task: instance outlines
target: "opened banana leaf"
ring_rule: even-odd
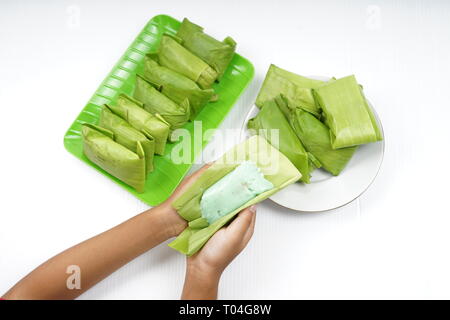
[[[137,154],[137,143],[139,141],[145,154],[146,172],[151,172],[153,169],[153,160],[155,148],[155,142],[152,136],[144,131],[142,132],[135,129],[126,121],[112,112],[106,104],[102,110],[99,123],[100,126],[110,131],[114,134],[114,141],[124,146]]]
[[[236,48],[236,42],[230,37],[226,38],[221,42],[203,32],[203,28],[191,22],[185,17],[176,35],[183,40],[183,46],[199,57],[213,68],[218,74],[219,81],[232,59]]]
[[[223,177],[203,192],[200,203],[202,216],[211,224],[236,209],[240,207],[263,192],[273,189],[274,185],[269,181],[265,179],[263,174],[256,164],[250,161],[245,161],[241,163],[229,173]]]
[[[136,80],[136,84],[134,94],[134,98],[142,102],[145,110],[153,114],[159,114],[170,124],[171,130],[181,128],[189,119],[190,111],[189,100],[185,99],[180,105],[176,103],[163,94],[157,89],[144,77],[140,75],[137,75]]]
[[[109,107],[114,113],[127,121],[132,126],[139,131],[143,131],[151,135],[155,140],[155,153],[160,155],[164,154],[167,139],[169,134],[170,126],[160,115],[156,114],[154,115],[146,111],[143,107],[142,103],[124,94],[120,94],[117,100],[117,104]]]
[[[144,66],[144,76],[150,81],[156,85],[161,87],[161,92],[175,102],[179,104],[183,103],[187,97],[189,101],[190,107],[190,118],[192,121],[195,117],[208,102],[214,99],[214,89],[202,89],[192,80],[172,70],[161,65],[153,59],[151,55],[146,55]]]
[[[136,147],[137,152],[135,153],[113,140],[114,134],[108,130],[92,124],[84,124],[82,127],[83,151],[88,159],[110,174],[134,188],[139,192],[143,192],[145,183],[145,155],[139,140]]]
[[[331,142],[333,149],[343,148],[382,140],[382,135],[379,129],[374,116],[363,94],[361,86],[357,83],[356,79],[353,75],[333,81],[315,89],[314,90],[315,97],[323,111],[324,121],[330,129],[331,135]]]
[[[174,36],[163,35],[160,45],[156,53],[151,55],[160,65],[166,67],[183,75],[196,82],[202,89],[210,88],[218,76],[218,73],[205,62],[201,59],[192,53],[180,44],[182,40]]]
[[[272,64],[269,68],[262,86],[256,100],[256,105],[261,108],[266,101],[273,99],[280,94],[283,94],[295,107],[299,107],[313,114],[318,117],[320,116],[320,108],[316,103],[312,91],[313,88],[317,88],[325,83],[324,81],[317,80],[304,77],[280,68]]]
[[[310,183],[310,173],[317,167],[317,163],[312,156],[311,158],[277,104],[277,100],[273,99],[265,102],[256,117],[248,121],[248,128],[257,131],[254,133],[261,135],[273,146],[286,156],[296,167],[302,174],[301,182]]]
[[[282,154],[268,144],[266,140],[258,136],[253,136],[242,143],[237,145],[226,153],[211,166],[173,202],[173,206],[177,211],[181,217],[188,221],[188,226],[169,246],[188,256],[195,254],[217,231],[230,221],[243,209],[259,202],[269,197],[286,186],[295,182],[302,176],[292,163]],[[264,176],[273,186],[271,189],[263,192],[231,212],[209,224],[208,220],[202,216],[201,205],[201,201],[204,191],[206,190],[232,171],[244,161],[251,161],[260,169]]]

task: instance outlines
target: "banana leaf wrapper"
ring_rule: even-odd
[[[329,128],[314,116],[300,108],[291,105],[288,99],[281,94],[275,98],[280,109],[283,113],[305,148],[308,152],[310,157],[313,156],[313,161],[317,167],[321,167],[336,176],[344,169],[346,165],[353,155],[357,147],[349,147],[336,150],[332,148]]]
[[[145,153],[139,141],[136,144],[136,153],[118,143],[113,140],[114,134],[108,130],[92,124],[84,124],[82,127],[83,151],[88,159],[113,176],[134,188],[140,193],[144,191],[145,179],[146,174]]]
[[[323,81],[307,78],[288,71],[278,67],[272,64],[269,68],[262,86],[256,100],[256,104],[260,109],[266,101],[273,99],[280,94],[283,94],[290,102],[294,106],[299,107],[313,114],[319,118],[321,114],[320,108],[317,104],[312,93],[312,89],[322,86],[325,82]]]
[[[183,46],[209,64],[218,74],[218,80],[220,80],[231,61],[234,55],[236,47],[236,42],[230,37],[225,38],[222,42],[204,33],[203,28],[191,22],[185,17],[176,35],[176,36],[182,39]]]
[[[136,80],[136,84],[134,94],[134,98],[142,102],[145,110],[153,114],[159,114],[170,124],[171,130],[174,130],[183,127],[188,122],[190,115],[189,99],[185,99],[182,103],[178,104],[173,101],[160,92],[152,83],[140,75],[137,75]]]
[[[115,105],[109,106],[110,110],[127,121],[132,126],[136,129],[147,133],[153,137],[155,141],[155,153],[163,156],[170,129],[170,124],[164,120],[161,116],[157,114],[153,115],[145,110],[142,103],[124,94],[120,94]]]
[[[163,35],[158,51],[151,55],[160,65],[166,67],[183,75],[194,81],[203,89],[210,88],[218,76],[218,73],[205,62],[180,44],[181,39],[173,36]]]
[[[332,81],[314,90],[315,97],[323,112],[324,121],[330,129],[331,142],[333,149],[344,148],[377,141],[382,140],[382,135],[375,118],[363,94],[361,86],[357,83],[356,79],[353,75]]]
[[[214,91],[213,89],[202,89],[192,80],[181,74],[163,66],[153,59],[151,55],[146,55],[144,65],[144,75],[148,80],[161,88],[161,92],[175,102],[179,104],[183,103],[187,99],[189,100],[190,108],[190,119],[194,120],[196,116],[207,103],[215,98]]]
[[[310,182],[310,174],[316,167],[321,166],[317,162],[315,158],[310,156],[304,147],[277,104],[276,98],[265,102],[263,106],[255,118],[250,119],[248,123],[248,128],[257,131],[254,133],[261,135],[273,146],[286,156],[302,174],[301,181],[308,183]],[[278,134],[275,134],[274,130],[278,130]]]
[[[297,107],[290,115],[290,124],[308,152],[312,154],[320,163],[323,169],[336,176],[343,170],[352,157],[357,148],[358,147],[350,147],[338,149],[334,149],[332,148],[329,128],[319,120],[311,114]]]
[[[155,143],[154,139],[150,134],[136,130],[126,121],[112,112],[106,104],[102,110],[99,123],[100,126],[110,131],[114,134],[114,141],[124,146],[137,154],[137,142],[140,142],[145,155],[146,172],[150,172],[153,171],[153,162],[155,147]]]
[[[301,177],[300,173],[290,161],[282,154],[270,145],[266,140],[261,137],[256,135],[237,145],[227,152],[210,167],[182,194],[173,202],[173,206],[177,211],[181,217],[188,221],[188,226],[169,246],[188,256],[195,254],[217,231],[232,220],[239,212],[245,208],[262,201],[288,185],[294,183]],[[204,191],[233,170],[244,161],[251,161],[255,163],[264,175],[265,179],[269,180],[274,186],[274,188],[260,194],[240,207],[217,220],[211,224],[201,215],[200,201]]]

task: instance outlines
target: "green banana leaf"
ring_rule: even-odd
[[[182,217],[189,222],[188,226],[169,246],[188,256],[195,254],[216,232],[235,217],[235,215],[245,208],[262,201],[288,185],[294,183],[301,177],[300,173],[288,159],[269,144],[261,137],[256,135],[237,145],[226,153],[211,166],[173,202],[173,206]],[[254,162],[262,172],[265,178],[273,184],[274,188],[260,194],[240,207],[217,220],[213,223],[209,225],[205,218],[202,217],[200,205],[201,198],[204,191],[233,170],[241,163],[248,160]]]
[[[291,102],[293,106],[299,107],[313,114],[318,117],[320,116],[320,108],[316,103],[313,96],[312,89],[322,85],[326,82],[323,81],[307,78],[288,71],[271,64],[269,68],[262,86],[256,100],[256,105],[261,108],[266,101],[273,99],[280,94],[283,94]]]
[[[111,131],[114,135],[114,141],[124,146],[137,154],[137,142],[139,141],[145,154],[146,172],[151,172],[153,169],[153,162],[155,147],[155,142],[152,136],[144,131],[140,132],[134,128],[126,121],[112,112],[106,104],[102,109],[100,117],[99,125],[104,128]]]
[[[157,114],[153,115],[145,110],[142,103],[124,94],[120,94],[117,100],[117,104],[109,106],[110,110],[127,121],[132,126],[136,129],[150,134],[155,140],[155,153],[163,156],[170,129],[169,123],[164,120],[161,116]]]
[[[255,118],[249,120],[247,128],[255,130],[257,134],[262,135],[270,143],[288,158],[296,167],[302,174],[301,182],[310,183],[310,173],[315,169],[317,162],[310,157],[299,139],[282,112],[279,107],[276,98],[265,102],[263,106]],[[278,135],[274,134],[273,129],[278,131]]]
[[[135,153],[113,140],[114,134],[108,130],[92,124],[82,124],[83,152],[87,158],[104,170],[127,184],[135,188],[141,194],[144,190],[146,171],[145,173],[145,157],[144,150],[138,140],[136,148],[137,152]]]
[[[343,170],[353,155],[357,148],[358,147],[350,147],[338,149],[333,149],[331,145],[330,132],[328,127],[311,114],[297,107],[290,115],[290,121],[291,125],[308,152],[315,156],[325,170],[336,176]]]
[[[196,82],[202,89],[210,88],[218,76],[218,73],[205,62],[201,59],[192,53],[180,44],[182,40],[175,36],[163,35],[157,52],[151,55],[160,65],[166,67],[183,75]]]
[[[226,38],[221,42],[203,32],[203,28],[191,22],[185,17],[176,35],[183,40],[183,46],[209,64],[218,74],[218,79],[220,80],[232,59],[234,55],[236,47],[236,42],[230,37]]]
[[[134,98],[142,102],[145,110],[153,114],[159,114],[170,124],[171,130],[177,129],[182,127],[189,121],[190,111],[189,100],[185,99],[180,105],[176,103],[163,94],[148,81],[145,77],[138,74],[136,77],[136,84],[134,94]]]
[[[278,107],[282,112],[287,120],[290,121],[290,117],[291,115],[298,107],[293,106],[289,99],[282,94],[278,94],[280,95],[275,96],[274,100],[276,101]]]
[[[275,98],[280,109],[283,113],[300,140],[312,159],[316,167],[322,167],[332,174],[337,176],[345,167],[355,151],[357,147],[350,147],[337,150],[333,149],[331,144],[329,128],[314,116],[300,108],[293,107],[285,96],[280,95]]]
[[[382,135],[379,129],[374,116],[362,92],[362,88],[358,83],[354,75],[352,75],[337,80],[331,81],[320,87],[314,89],[314,94],[318,103],[323,111],[324,121],[330,129],[331,141],[333,149],[343,148],[382,140]]]
[[[192,80],[172,70],[161,65],[153,59],[151,55],[146,55],[144,62],[144,76],[153,83],[161,87],[161,92],[175,102],[181,104],[187,98],[190,104],[190,119],[194,120],[196,116],[209,101],[214,100],[214,89],[202,89]]]

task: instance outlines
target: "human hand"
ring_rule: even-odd
[[[157,207],[163,212],[164,219],[166,220],[167,228],[169,231],[169,236],[172,237],[176,236],[182,232],[187,226],[187,222],[179,215],[172,205],[173,201],[189,187],[202,173],[212,165],[211,163],[205,165],[198,170],[192,174],[186,177],[174,191],[171,196]]]
[[[231,262],[247,245],[253,234],[256,217],[256,207],[253,206],[240,212],[236,218],[227,226],[217,231],[199,252],[192,256],[187,258],[185,286],[183,290],[182,299],[215,299],[217,296],[217,289],[221,274],[224,270]]]

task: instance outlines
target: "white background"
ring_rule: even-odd
[[[386,143],[384,164],[376,181],[361,198],[340,209],[322,213],[304,214],[284,209],[268,200],[259,205],[255,234],[247,249],[227,269],[221,281],[220,297],[225,299],[334,298],[450,298],[450,230],[449,189],[450,43],[450,3],[446,1],[178,1],[1,1],[0,8],[0,171],[0,293],[4,292],[23,276],[48,258],[66,248],[113,226],[144,210],[147,206],[68,153],[63,146],[63,135],[103,79],[148,20],[155,15],[165,13],[181,20],[184,16],[205,27],[207,32],[219,38],[231,35],[238,41],[238,52],[252,61],[256,69],[255,79],[222,125],[224,129],[242,124],[243,117],[254,101],[270,62],[303,75],[343,76],[355,73],[384,124]],[[82,299],[138,298],[147,299],[178,298],[183,284],[185,257],[162,244],[124,267],[83,295]]]

